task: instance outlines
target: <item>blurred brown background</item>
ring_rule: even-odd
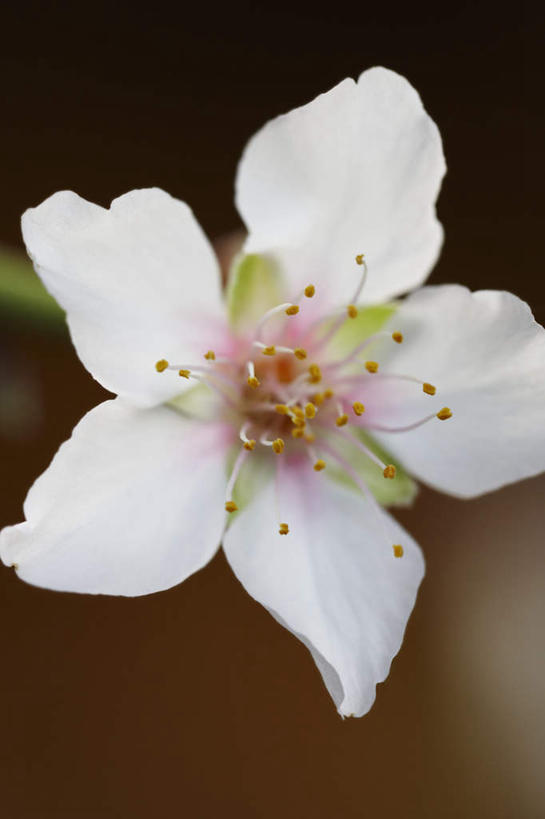
[[[305,649],[244,593],[221,555],[186,583],[163,594],[132,600],[57,594],[26,586],[9,569],[0,570],[1,620],[0,812],[9,819],[184,817],[194,818],[361,817],[532,819],[545,815],[544,758],[544,481],[541,477],[465,504],[423,489],[415,508],[400,515],[426,551],[428,570],[403,648],[369,716],[341,722]],[[27,3],[3,5],[0,54],[1,142],[0,242],[20,246],[19,214],[56,190],[68,187],[101,204],[132,188],[157,184],[189,202],[211,237],[240,225],[232,203],[232,180],[243,143],[263,122],[376,63],[401,71],[416,86],[443,134],[449,170],[438,208],[448,237],[433,282],[460,281],[474,288],[506,288],[530,302],[539,321],[545,321],[545,293],[535,180],[543,136],[539,22],[520,2],[504,13],[497,3],[332,4],[325,12],[298,4],[241,3],[218,10],[133,3]],[[25,492],[83,413],[105,396],[79,364],[64,330],[3,310],[0,362],[2,401],[1,524],[19,521]]]

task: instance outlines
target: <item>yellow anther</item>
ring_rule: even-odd
[[[168,368],[169,364],[167,360],[166,359],[162,359],[158,361],[157,361],[155,365],[155,368],[157,372],[162,372]]]
[[[371,361],[367,361],[366,363],[365,361],[365,366],[366,370],[370,373],[376,373],[378,370],[379,366],[377,362]]]
[[[290,316],[295,315],[299,312],[299,306],[297,305],[290,305],[285,311],[286,315]]]
[[[228,513],[232,513],[238,510],[238,508],[235,502],[231,501],[227,501],[225,504],[225,509]]]
[[[307,351],[303,348],[298,347],[294,349],[294,354],[297,359],[302,360],[306,359],[307,357]]]
[[[361,416],[365,411],[365,407],[361,402],[357,401],[353,403],[352,407],[354,412],[357,416]]]
[[[401,344],[403,341],[403,334],[400,332],[396,331],[392,333],[392,338],[396,343]]]
[[[301,438],[306,437],[305,434],[304,427],[296,427],[292,429],[291,433],[292,437],[297,439]]]
[[[262,354],[265,355],[270,356],[274,356],[276,352],[275,346],[273,345],[269,345],[271,346],[267,346],[262,349]]]
[[[311,396],[313,403],[317,406],[321,406],[323,403],[325,399],[324,400],[324,395],[321,393],[316,393]]]
[[[278,454],[282,453],[284,449],[285,444],[283,439],[279,438],[276,438],[272,443],[272,448],[275,453]]]
[[[247,384],[254,389],[259,387],[260,385],[260,381],[254,376],[248,376],[247,380]]]
[[[353,319],[357,317],[358,313],[358,310],[356,306],[352,304],[349,304],[347,308],[347,313],[348,317]]]
[[[254,439],[250,439],[246,441],[245,441],[243,445],[245,450],[252,451],[254,450],[256,445],[256,441]]]
[[[311,433],[305,433],[304,436],[305,440],[309,443],[313,443],[315,440],[315,435]]]
[[[306,426],[306,422],[304,417],[294,416],[293,415],[291,419],[294,426],[301,428],[303,428]]]
[[[313,469],[318,472],[323,470],[326,466],[325,461],[321,460],[323,459],[318,459],[313,466]]]
[[[207,360],[215,360],[216,357],[214,351],[210,350],[209,350],[204,354],[204,358]]]
[[[400,558],[403,556],[404,552],[403,546],[400,544],[394,544],[393,547],[393,551],[394,555],[396,558]]]
[[[291,408],[292,415],[293,414],[296,418],[304,420],[305,414],[303,410],[299,405],[296,405]]]
[[[425,382],[422,386],[423,392],[429,395],[435,395],[436,391],[436,387],[433,385],[429,383]]]
[[[276,404],[275,409],[275,411],[279,414],[283,415],[287,415],[289,411],[289,408],[284,404]]]
[[[446,420],[452,417],[452,413],[449,407],[443,407],[437,414],[437,418],[441,420]]]
[[[334,391],[330,388],[326,388],[323,393],[323,396],[325,400],[332,398],[334,395]]]
[[[383,471],[384,478],[391,479],[395,478],[396,472],[396,467],[393,465],[387,465]]]
[[[282,535],[287,535],[289,532],[289,527],[287,523],[280,523],[279,526],[279,534]]]
[[[309,402],[305,405],[305,416],[310,419],[314,418],[316,414],[316,407],[313,403]]]
[[[322,376],[320,368],[317,364],[311,364],[308,369],[309,369],[310,378],[309,379],[310,383],[320,383]]]
[[[307,298],[311,298],[314,296],[315,292],[315,286],[312,284],[310,284],[305,287],[304,294]]]
[[[358,254],[357,256],[356,254],[355,260],[358,265],[363,265],[364,259],[364,254]]]
[[[343,414],[337,417],[335,422],[338,427],[341,427],[347,424],[348,420],[348,416],[345,414]]]
[[[179,376],[184,378],[189,379],[190,374],[190,370],[188,369],[180,369],[178,372]]]

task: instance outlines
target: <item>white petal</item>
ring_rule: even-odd
[[[172,587],[203,566],[214,554],[220,541],[224,522],[225,463],[222,455],[225,450],[224,429],[214,426],[189,422],[174,411],[163,407],[143,410],[127,407],[120,399],[101,404],[81,419],[70,440],[62,445],[49,467],[30,489],[24,507],[26,522],[4,529],[0,537],[0,555],[6,565],[16,565],[19,576],[29,583],[58,590],[136,596]]]
[[[72,338],[82,362],[106,388],[143,406],[158,403],[180,392],[185,385],[173,373],[157,374],[154,363],[161,358],[181,364],[196,357],[199,363],[208,347],[213,347],[220,330],[221,303],[219,269],[212,249],[188,206],[158,189],[133,191],[113,201],[109,210],[93,204],[68,191],[56,193],[36,208],[26,211],[22,219],[23,236],[29,253],[46,286],[66,311]]]
[[[391,354],[382,369],[415,375],[434,384],[438,391],[434,398],[425,395],[416,387],[405,390],[402,411],[405,421],[415,420],[444,406],[450,407],[454,417],[442,422],[436,419],[411,432],[379,435],[381,442],[413,474],[441,490],[463,497],[474,496],[543,471],[545,467],[545,330],[534,321],[529,306],[512,294],[498,291],[471,292],[462,286],[426,287],[409,297],[392,320],[392,327],[405,333],[403,345],[390,345]],[[391,407],[384,420],[391,423],[402,404],[397,397],[398,409]]]
[[[224,539],[224,547],[230,564],[245,589],[308,646],[341,715],[364,715],[374,702],[376,684],[386,678],[392,658],[400,648],[404,631],[425,568],[420,549],[404,530],[382,510],[375,513],[367,502],[355,492],[332,483],[306,465],[302,467],[290,466],[283,472],[279,502],[281,520],[289,524],[290,534],[279,536],[274,487],[270,485],[234,520]],[[402,558],[393,557],[392,543],[401,543],[406,551]]]
[[[318,286],[317,296],[336,303],[345,303],[350,299],[362,269],[354,263],[354,255],[365,252],[369,267],[369,276],[362,300],[368,303],[384,300],[421,284],[437,259],[443,236],[433,208],[445,169],[439,132],[423,108],[419,96],[404,78],[381,67],[363,72],[357,84],[349,78],[306,105],[270,122],[250,140],[238,168],[236,204],[250,232],[246,251],[273,255],[280,264],[293,292],[310,281]]]

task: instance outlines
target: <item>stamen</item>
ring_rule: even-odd
[[[404,551],[403,546],[400,544],[395,544],[394,543],[393,548],[394,557],[399,558],[403,557]]]
[[[204,358],[207,360],[209,360],[214,361],[216,358],[214,351],[210,350],[209,350],[204,354]]]
[[[350,304],[347,308],[347,316],[352,319],[356,318],[358,314],[358,310],[356,306],[354,304]]]
[[[420,379],[413,376],[402,374],[381,372],[377,375],[375,380],[393,380],[404,381],[417,384],[421,386],[424,393],[434,396],[438,390],[434,385],[424,382]],[[336,385],[353,383],[356,384],[361,384],[361,380],[362,376],[358,375],[340,375],[335,381]],[[377,373],[368,369],[368,364],[376,364],[376,362],[368,362],[365,364],[367,371]],[[338,366],[342,366],[348,362],[348,358],[343,362],[337,362]],[[332,373],[329,377],[334,377]]]
[[[312,284],[310,284],[305,287],[304,294],[307,298],[312,298],[315,294],[315,286]]]
[[[300,360],[306,359],[307,354],[305,349],[299,348],[294,349],[286,346],[270,345],[266,345],[259,341],[254,341],[252,346],[258,347],[264,355],[273,356],[280,353],[295,355]]]
[[[323,393],[324,399],[328,400],[334,396],[334,391],[330,388],[326,388]]]
[[[343,413],[343,414],[338,416],[335,421],[337,427],[341,427],[346,425],[348,421],[348,417],[347,415]]]
[[[310,396],[314,404],[318,407],[322,405],[325,399],[323,394],[321,393],[316,393],[311,396]]]
[[[378,371],[379,367],[378,363],[373,361],[366,361],[365,363],[365,367],[368,372],[372,374],[376,373]]]
[[[287,523],[283,522],[282,521],[279,525],[279,534],[282,535],[287,535],[289,532],[289,527]]]
[[[311,364],[308,369],[310,376],[308,380],[311,383],[319,383],[322,378],[322,374],[319,365],[315,364]]]
[[[396,343],[400,344],[403,342],[404,338],[402,333],[400,332],[396,331],[392,333],[392,338]]]
[[[169,367],[169,362],[165,359],[161,359],[156,362],[155,367],[156,371],[160,373],[164,371]]]
[[[215,370],[211,370],[207,365],[195,364],[180,363],[176,364],[168,364],[168,370],[177,371],[178,375],[185,378],[191,378],[198,379],[210,385],[210,381],[218,380],[224,383],[230,387],[238,391],[240,385],[238,381],[222,372]]]
[[[353,410],[356,415],[357,416],[361,416],[365,411],[365,407],[362,402],[357,401],[352,404],[352,406]]]
[[[289,414],[289,409],[287,405],[283,404],[276,404],[275,407],[275,411],[281,415],[285,415]]]
[[[322,459],[318,459],[314,464],[313,469],[318,472],[323,470],[326,466],[325,461]]]
[[[283,452],[285,445],[285,441],[281,438],[276,438],[272,443],[272,447],[273,451],[277,454],[281,454]]]
[[[298,439],[305,437],[305,438],[308,436],[306,436],[304,427],[296,427],[292,429],[291,434],[293,438]]]
[[[248,373],[247,384],[251,387],[255,389],[260,386],[260,382],[255,375],[255,367],[253,361],[247,361],[247,367]]]
[[[384,432],[399,433],[410,431],[419,427],[437,417],[440,420],[446,420],[453,416],[451,411],[447,406],[437,413],[431,414],[413,423],[407,425],[395,427],[391,427],[379,424],[372,423],[367,425],[366,428],[373,430]]]
[[[305,405],[305,416],[310,419],[314,418],[316,415],[316,411],[317,413],[316,407],[313,403],[309,402]]]
[[[248,451],[243,447],[240,451],[236,459],[226,487],[226,493],[225,510],[230,513],[237,511],[238,508],[232,499],[232,495],[234,487],[240,473],[240,471],[248,455]]]
[[[436,415],[436,417],[440,420],[446,420],[452,417],[452,413],[449,407],[443,407]]]
[[[358,302],[360,296],[365,284],[368,272],[367,266],[364,254],[358,254],[356,257],[356,263],[361,266],[363,266],[362,276],[361,277],[351,302],[353,304]]]
[[[342,436],[346,440],[379,467],[383,470],[383,474],[385,478],[391,478],[395,477],[396,470],[394,466],[385,464],[380,458],[357,437],[344,430],[338,430],[338,434]]]
[[[253,451],[256,445],[256,441],[247,437],[246,433],[251,423],[247,422],[242,425],[242,426],[239,432],[239,436],[242,442],[245,449],[249,451]]]
[[[298,306],[290,302],[288,303],[284,303],[270,309],[262,316],[257,325],[255,337],[255,340],[261,340],[263,328],[268,321],[279,314],[284,313],[290,316],[296,314],[299,310]]]

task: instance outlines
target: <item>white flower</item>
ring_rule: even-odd
[[[416,487],[406,473],[456,496],[471,497],[541,471],[545,466],[545,334],[523,302],[509,294],[447,286],[420,289],[403,302],[370,308],[422,284],[438,254],[442,236],[433,208],[445,167],[438,132],[409,83],[389,70],[373,69],[266,125],[248,144],[239,168],[236,200],[249,234],[224,298],[215,255],[188,207],[159,190],[131,191],[104,210],[69,192],[59,192],[23,216],[23,236],[40,277],[66,311],[72,338],[81,360],[97,380],[119,396],[87,413],[29,493],[24,506],[26,521],[2,531],[1,556],[26,581],[52,589],[137,596],[173,586],[206,564],[222,542],[231,567],[246,589],[309,648],[341,715],[364,715],[399,648],[425,566],[418,546],[382,506],[411,501]]]

